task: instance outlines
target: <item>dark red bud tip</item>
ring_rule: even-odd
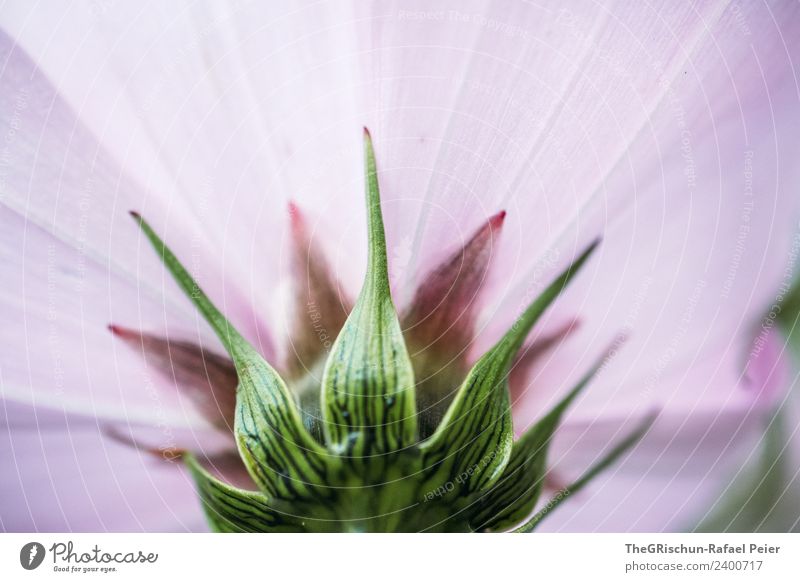
[[[134,210],[130,210],[129,213],[135,220],[140,221],[142,220],[141,216],[138,212]]]
[[[292,228],[296,231],[300,230],[304,225],[304,217],[303,213],[298,205],[293,201],[289,201],[287,205],[288,211],[290,218]]]
[[[504,209],[493,216],[489,220],[489,226],[493,229],[497,229],[501,227],[507,214]]]
[[[364,137],[371,140],[371,135],[369,130],[365,125],[363,128]]]
[[[139,335],[137,333],[130,329],[119,326],[115,324],[110,324],[106,327],[110,332],[116,336],[124,339],[128,339],[137,337]]]

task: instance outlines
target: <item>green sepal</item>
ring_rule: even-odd
[[[657,414],[653,413],[646,417],[643,422],[599,461],[593,465],[578,479],[560,491],[539,511],[525,523],[513,531],[517,533],[530,533],[565,500],[571,495],[577,493],[603,471],[615,462],[630,449],[641,440],[651,427],[657,418]]]
[[[277,532],[288,533],[301,532],[306,530],[301,520],[287,514],[277,511],[269,505],[267,497],[263,493],[243,490],[224,483],[213,476],[203,468],[193,454],[184,453],[184,462],[193,477],[209,524],[214,531],[223,533],[256,532]]]
[[[171,251],[155,233],[146,221],[137,214],[132,214],[177,282],[214,330],[234,363],[238,377],[234,433],[240,454],[255,483],[272,498],[289,499],[324,496],[323,486],[327,481],[326,475],[335,465],[334,459],[313,438],[305,428],[293,397],[280,376],[238,332],[212,303]]]
[[[453,482],[452,489],[462,496],[488,489],[499,479],[511,456],[513,441],[513,431],[508,386],[508,375],[514,359],[530,330],[542,314],[580,269],[600,242],[596,240],[524,311],[501,340],[473,366],[436,431],[429,439],[421,444],[424,465],[429,468],[428,487],[434,489]]]
[[[366,162],[369,250],[367,273],[360,295],[332,348],[325,367],[321,393],[325,439],[331,449],[350,458],[362,458],[394,452],[412,446],[416,440],[417,428],[413,370],[390,293],[385,238],[374,154],[369,133],[365,131],[364,141]]]
[[[603,356],[566,396],[545,416],[526,432],[514,443],[510,459],[500,478],[489,491],[482,495],[477,504],[477,510],[470,522],[475,531],[505,531],[520,523],[531,514],[540,496],[547,467],[547,453],[554,434],[560,423],[564,412],[589,383],[608,356]]]

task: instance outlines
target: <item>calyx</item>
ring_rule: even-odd
[[[287,383],[210,301],[178,260],[141,215],[131,213],[173,276],[218,336],[231,362],[214,362],[221,378],[237,377],[233,431],[239,455],[258,491],[242,490],[212,475],[196,455],[186,452],[182,458],[194,477],[210,526],[223,532],[432,531],[531,531],[557,506],[636,443],[652,422],[650,418],[547,504],[547,511],[534,512],[546,481],[548,448],[563,415],[604,362],[601,358],[570,393],[514,442],[508,379],[519,358],[529,331],[594,252],[596,240],[521,313],[507,333],[468,370],[464,353],[472,338],[471,308],[488,266],[487,250],[502,224],[504,212],[492,217],[463,248],[437,269],[415,295],[401,325],[390,293],[387,254],[375,158],[369,133],[364,131],[368,216],[368,268],[360,294],[347,315],[329,314],[336,337],[328,351],[314,346],[314,334],[298,332],[301,341],[286,369]],[[298,253],[307,263],[309,287],[327,308],[334,283],[318,255]],[[301,214],[293,216],[296,239],[307,242]],[[184,346],[186,362],[202,361],[203,355]],[[149,345],[160,345],[156,339],[147,337]],[[214,419],[224,423],[226,413]]]

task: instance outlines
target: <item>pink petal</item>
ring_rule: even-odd
[[[715,408],[748,396],[732,382],[671,385],[660,391],[652,388],[662,383],[667,368],[682,366],[689,373],[698,365],[724,366],[728,378],[739,378],[751,358],[752,344],[762,331],[761,326],[782,285],[790,283],[791,216],[797,216],[800,199],[790,195],[783,184],[800,183],[800,166],[789,161],[800,154],[800,144],[789,135],[800,130],[800,118],[793,118],[784,107],[780,124],[774,124],[769,110],[762,110],[763,132],[749,134],[749,143],[740,129],[730,124],[718,126],[716,138],[693,142],[693,158],[697,168],[696,187],[687,192],[684,166],[677,160],[664,164],[660,183],[649,184],[627,209],[610,214],[604,240],[596,256],[543,319],[541,333],[577,316],[583,325],[546,362],[528,386],[548,386],[547,394],[571,386],[604,346],[612,345],[621,333],[628,339],[580,404],[586,415],[607,414],[613,410],[628,410],[633,401],[660,405],[669,400],[672,407],[692,406],[702,397],[705,408]],[[564,261],[558,257],[529,279],[530,287],[521,286],[504,304],[517,306],[526,292],[536,293]],[[520,419],[535,411],[538,405],[532,400],[519,407]],[[747,151],[755,152],[751,178],[745,176]],[[485,331],[487,335],[505,319],[498,316]],[[752,196],[744,194],[747,179],[752,179]],[[787,96],[777,92],[774,107]],[[765,327],[775,324],[766,318]],[[530,394],[542,394],[540,388]]]
[[[135,418],[153,412],[139,388],[146,380],[137,364],[100,339],[104,325],[136,304],[135,327],[203,343],[207,333],[123,214],[135,206],[156,224],[239,328],[270,347],[256,307],[273,300],[288,231],[282,211],[289,196],[316,212],[321,232],[335,233],[329,245],[339,279],[355,287],[364,265],[359,127],[366,122],[375,132],[397,297],[402,305],[415,283],[498,207],[510,210],[500,251],[505,258],[491,274],[476,352],[495,341],[550,277],[600,231],[606,236],[600,253],[548,315],[537,333],[547,334],[577,316],[584,325],[537,366],[517,410],[518,428],[533,420],[621,332],[631,337],[576,409],[578,420],[623,419],[656,403],[670,420],[698,413],[698,422],[682,427],[689,442],[711,414],[735,420],[720,424],[721,441],[737,436],[737,415],[780,398],[780,391],[751,368],[781,362],[781,356],[752,355],[760,320],[786,277],[787,254],[800,204],[792,185],[800,183],[798,98],[791,72],[798,55],[798,8],[790,3],[767,6],[705,2],[657,7],[639,3],[593,4],[566,11],[562,5],[465,1],[439,3],[433,17],[427,2],[296,4],[284,9],[252,2],[230,8],[155,2],[121,5],[104,12],[25,4],[4,7],[0,22],[53,80],[64,100],[18,47],[2,36],[2,133],[17,140],[3,169],[3,247],[8,255],[5,344],[21,347],[3,355],[3,396]],[[78,292],[55,266],[88,264]],[[688,476],[684,493],[707,481],[703,473]],[[745,193],[751,178],[754,206],[745,219]],[[179,421],[191,409],[177,400]],[[34,349],[42,364],[27,361]],[[45,316],[52,305],[56,324]]]
[[[766,337],[764,349],[750,371],[749,381],[730,373],[730,367],[710,362],[689,367],[677,365],[664,372],[664,380],[653,388],[658,391],[686,385],[700,393],[694,406],[687,407],[667,401],[655,426],[626,457],[558,510],[542,527],[547,531],[678,531],[692,527],[717,500],[734,475],[741,471],[748,460],[756,457],[766,424],[776,405],[776,395],[784,392],[789,372],[785,356],[785,348],[781,335],[774,331]],[[575,413],[567,419],[564,429],[557,435],[550,461],[560,479],[569,482],[596,461],[629,431],[637,414],[616,417],[609,413],[586,419]],[[732,394],[729,402],[723,403],[716,409],[706,408],[702,392],[711,384],[738,386],[740,392],[760,385],[761,391],[747,400]]]
[[[198,425],[198,414],[181,403],[174,390],[162,390],[132,354],[114,342],[105,328],[109,321],[122,321],[141,329],[158,330],[162,335],[217,347],[216,340],[167,273],[126,213],[132,207],[151,208],[156,222],[199,279],[203,287],[216,298],[239,328],[253,338],[267,340],[249,302],[242,300],[238,287],[224,283],[218,262],[209,260],[218,254],[187,220],[172,224],[180,236],[172,236],[157,210],[167,209],[171,200],[146,192],[125,176],[23,51],[5,33],[0,33],[3,135],[10,136],[7,164],[3,166],[2,247],[2,301],[4,350],[1,356],[4,372],[3,397],[55,408],[113,418],[163,422],[178,425]]]
[[[164,212],[171,225],[159,233],[188,233],[179,222],[192,220],[206,226],[202,237],[224,261],[214,265],[226,281],[234,280],[248,300],[270,302],[289,232],[284,210],[290,199],[324,217],[326,229],[340,237],[357,226],[353,240],[362,234],[362,221],[350,211],[361,208],[362,174],[358,136],[362,123],[352,82],[359,62],[346,56],[354,43],[349,7],[315,3],[279,7],[247,3],[235,6],[148,2],[103,11],[62,10],[40,11],[35,7],[16,7],[3,15],[1,22],[54,81],[68,103],[123,163],[127,171],[166,203]],[[143,205],[136,208],[151,221],[161,209]],[[347,273],[359,273],[362,261],[351,259]]]
[[[40,531],[205,531],[207,527],[189,475],[178,465],[158,460],[106,437],[95,419],[44,411],[1,400],[0,411],[4,475],[0,483],[0,529],[7,532]]]

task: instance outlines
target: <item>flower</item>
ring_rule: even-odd
[[[0,159],[4,262],[2,392],[8,432],[1,464],[16,477],[3,483],[2,525],[8,530],[152,530],[204,528],[189,476],[172,463],[157,462],[142,450],[197,448],[224,460],[230,440],[205,419],[199,393],[164,384],[151,350],[146,361],[105,327],[167,339],[173,347],[187,341],[219,355],[220,347],[131,225],[126,211],[136,208],[162,234],[209,296],[269,361],[284,362],[291,321],[285,322],[291,224],[284,210],[291,199],[306,214],[308,237],[330,261],[344,304],[355,294],[365,256],[359,170],[358,125],[376,129],[389,257],[403,257],[402,275],[393,280],[396,303],[411,305],[413,288],[502,208],[508,212],[476,307],[471,359],[497,341],[519,313],[600,232],[605,242],[540,322],[540,335],[553,345],[519,375],[514,401],[515,427],[521,431],[559,400],[609,344],[618,352],[570,413],[550,455],[553,483],[569,482],[600,458],[654,405],[662,411],[659,420],[631,455],[547,520],[545,527],[569,530],[677,529],[707,506],[759,437],[764,416],[784,394],[786,371],[782,342],[769,326],[769,307],[786,276],[797,217],[797,91],[790,73],[796,52],[797,9],[789,3],[754,7],[713,3],[657,11],[645,6],[550,9],[518,3],[500,9],[447,3],[435,11],[392,3],[268,8],[242,3],[225,10],[207,5],[65,9],[61,14],[19,4],[2,15],[2,155]],[[206,360],[208,375],[225,374],[225,361]]]
[[[611,357],[608,353],[564,398],[514,443],[511,413],[512,369],[525,367],[529,359],[541,356],[542,342],[521,349],[532,327],[583,266],[597,246],[596,240],[518,316],[507,333],[468,370],[464,364],[464,352],[471,339],[471,305],[485,269],[486,249],[504,217],[502,212],[488,221],[465,246],[421,283],[403,319],[399,318],[392,300],[376,162],[371,136],[364,130],[369,249],[367,270],[360,294],[341,325],[318,311],[312,318],[314,330],[321,323],[338,336],[329,351],[317,340],[304,344],[309,322],[302,322],[287,368],[294,381],[288,384],[216,308],[178,259],[137,212],[131,213],[172,274],[223,343],[239,383],[219,385],[209,374],[200,384],[212,395],[235,390],[234,410],[225,410],[231,398],[218,399],[208,418],[232,429],[238,450],[256,491],[232,486],[229,479],[215,477],[192,452],[181,452],[195,480],[210,524],[218,532],[346,532],[533,531],[558,503],[581,488],[640,439],[652,423],[651,418],[533,516],[547,473],[547,451],[564,413]],[[113,327],[112,331],[158,357],[191,379],[206,359],[200,346],[182,346],[196,355],[191,362],[170,360],[170,343]],[[315,310],[318,304],[336,307],[334,286],[313,253],[302,255],[309,283],[303,293]],[[302,223],[295,217],[297,236],[305,243]],[[212,472],[217,463],[207,457]]]

